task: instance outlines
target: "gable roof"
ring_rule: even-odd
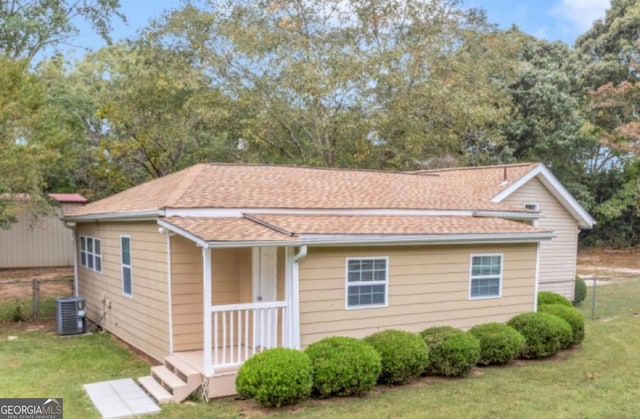
[[[415,172],[430,175],[438,175],[452,187],[456,189],[464,185],[475,193],[494,203],[500,203],[534,178],[539,179],[546,188],[573,217],[578,221],[581,228],[592,228],[596,221],[588,213],[573,197],[547,167],[540,163],[520,163],[516,164],[431,170]]]
[[[530,212],[522,208],[490,201],[483,190],[478,190],[461,181],[453,192],[450,180],[442,176],[416,173],[314,168],[289,166],[211,164],[198,164],[182,171],[139,185],[107,198],[70,211],[66,216],[70,218],[90,215],[103,216],[128,214],[157,215],[164,209],[240,208],[245,209],[337,209],[437,210],[500,211]]]

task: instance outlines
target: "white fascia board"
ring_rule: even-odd
[[[91,214],[75,216],[66,216],[62,218],[66,221],[82,222],[89,221],[145,221],[154,220],[158,217],[163,216],[165,212],[158,210],[150,210],[150,211],[115,213]]]
[[[581,228],[588,229],[592,228],[596,222],[590,215],[575,199],[548,168],[540,163],[538,166],[523,176],[515,182],[492,198],[491,201],[497,204],[501,202],[535,177],[539,177],[540,180],[551,193],[578,221]]]
[[[413,245],[446,244],[465,244],[488,243],[512,243],[535,242],[543,240],[549,240],[556,236],[554,232],[543,232],[539,233],[520,233],[486,234],[453,234],[431,235],[364,235],[360,236],[318,235],[305,235],[301,236],[301,240],[302,244],[318,246],[325,245]]]
[[[240,218],[247,214],[275,214],[298,215],[378,215],[431,216],[474,216],[474,210],[433,210],[411,209],[343,209],[313,209],[257,208],[165,208],[165,217],[178,216],[182,217],[223,218]]]
[[[537,232],[534,233],[475,234],[427,235],[302,235],[299,241],[253,241],[231,242],[208,242],[207,247],[212,248],[229,248],[263,246],[303,246],[307,245],[318,246],[364,246],[409,245],[467,244],[502,243],[528,243],[551,239],[557,236],[552,232]]]
[[[168,230],[189,240],[195,242],[199,246],[204,248],[208,247],[206,241],[195,235],[174,225],[167,222],[162,219],[158,219],[157,222],[159,226]]]
[[[540,212],[532,212],[504,211],[500,211],[482,210],[480,211],[475,211],[472,216],[479,217],[486,217],[508,219],[515,219],[519,220],[526,219],[536,219],[540,218]]]

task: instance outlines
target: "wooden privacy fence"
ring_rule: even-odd
[[[10,279],[0,281],[0,304],[7,305],[13,305],[12,310],[20,315],[23,314],[25,318],[29,318],[35,320],[39,320],[44,317],[49,318],[55,317],[55,298],[60,297],[73,295],[73,278],[66,277],[64,278],[38,279]],[[22,307],[28,304],[30,299],[31,310],[30,314],[20,312]],[[43,301],[47,303],[46,307],[43,311]]]

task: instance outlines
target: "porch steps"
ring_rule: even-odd
[[[172,394],[170,393],[159,383],[151,376],[146,376],[138,378],[138,382],[146,392],[154,398],[158,403],[162,404],[171,402],[173,398]]]
[[[167,356],[164,361],[164,365],[160,365],[151,367],[151,375],[139,378],[138,381],[145,390],[160,403],[181,402],[187,398],[192,393],[199,388],[202,382],[202,378],[201,374],[184,362],[172,356]]]

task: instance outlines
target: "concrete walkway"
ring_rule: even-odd
[[[111,419],[118,418],[126,418],[143,415],[159,413],[161,409],[150,396],[141,389],[131,378],[123,379],[87,384],[83,386],[87,392],[90,399],[103,418]]]

